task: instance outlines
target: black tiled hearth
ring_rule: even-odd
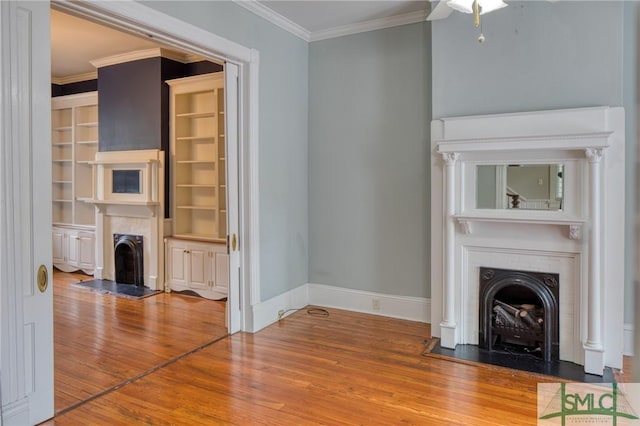
[[[495,349],[490,352],[476,345],[458,344],[455,350],[442,348],[439,341],[429,353],[425,353],[426,357],[433,354],[439,358],[449,357],[460,360],[486,364],[557,377],[570,381],[590,383],[611,383],[615,381],[612,368],[606,367],[603,376],[591,375],[584,372],[583,366],[565,361],[545,362],[540,358],[530,354],[519,354]]]
[[[152,290],[146,287],[129,284],[123,284],[108,280],[98,279],[93,279],[74,284],[71,286],[92,290],[104,294],[111,294],[117,296],[135,299],[138,299],[154,295],[161,292],[160,290]]]

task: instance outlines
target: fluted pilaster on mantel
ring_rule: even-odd
[[[442,329],[441,346],[448,348],[455,348],[457,341],[455,307],[455,220],[455,206],[456,196],[455,192],[456,184],[455,180],[456,164],[459,157],[458,153],[450,152],[442,153],[442,157],[445,163],[445,225],[445,253],[444,288],[445,296],[443,302],[443,316],[441,324]]]
[[[604,352],[602,336],[602,317],[601,313],[602,305],[601,270],[601,216],[600,212],[601,206],[601,161],[604,154],[604,149],[587,148],[585,152],[589,165],[589,178],[590,198],[589,209],[590,219],[589,246],[588,279],[588,308],[589,316],[587,320],[587,340],[584,345],[585,353],[585,372],[595,374],[602,375],[604,367]]]

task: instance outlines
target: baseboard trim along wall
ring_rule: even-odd
[[[308,285],[306,284],[252,306],[253,314],[253,323],[252,332],[256,332],[269,325],[279,320],[278,312],[281,311],[285,312],[284,317],[294,312],[294,310],[307,306],[309,304]]]
[[[308,305],[320,306],[414,321],[429,323],[431,316],[431,299],[415,297],[391,295],[319,284],[308,283],[287,292],[253,306],[253,325],[252,332],[256,332],[278,321],[280,311],[284,312],[283,318]],[[624,326],[624,337],[623,356],[633,356],[634,350],[634,325],[627,322]]]
[[[253,306],[253,333],[279,320],[278,312],[283,310],[285,317],[295,311],[308,305],[313,305],[371,314],[426,323],[430,322],[431,308],[431,300],[426,298],[392,295],[319,284],[309,283]]]
[[[625,323],[623,333],[623,355],[628,356],[634,356],[634,325],[631,323]]]
[[[309,290],[309,304],[377,315],[428,323],[431,317],[430,299],[426,298],[392,295],[385,294],[312,283],[308,284]]]

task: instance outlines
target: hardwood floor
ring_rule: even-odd
[[[87,424],[98,425],[133,424],[174,425],[249,424],[295,425],[310,424],[348,424],[489,425],[504,424],[519,425],[536,424],[536,387],[538,382],[558,382],[553,377],[534,375],[512,370],[471,365],[423,356],[423,339],[431,333],[426,324],[329,309],[329,317],[313,316],[302,310],[255,334],[239,333],[225,338],[61,415],[46,424],[67,425]],[[141,333],[123,344],[130,349],[147,338]]]
[[[89,290],[72,287],[73,283],[94,278],[80,273],[66,273],[55,270],[53,275],[54,289],[54,351],[55,407],[57,412],[80,402],[204,344],[227,335],[225,323],[225,303],[210,300],[173,294],[162,293],[139,300],[135,300],[100,294]]]

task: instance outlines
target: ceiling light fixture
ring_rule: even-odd
[[[485,39],[485,38],[482,32],[482,28],[480,19],[480,15],[483,15],[492,11],[500,9],[508,5],[502,0],[448,0],[447,5],[453,9],[465,13],[474,13],[474,23],[476,27],[480,27],[480,35],[478,40],[481,44]]]

